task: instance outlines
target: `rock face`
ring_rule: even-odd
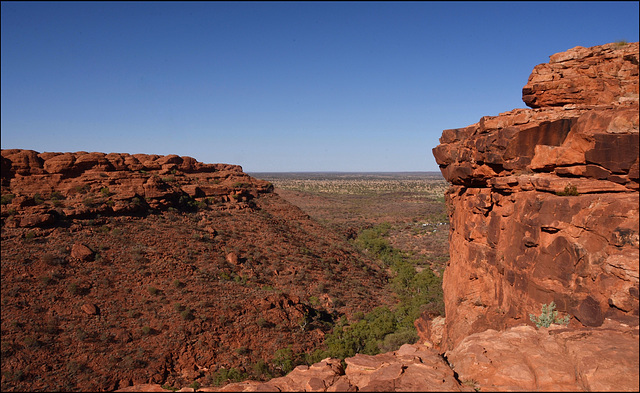
[[[5,224],[9,227],[47,227],[62,218],[84,218],[99,215],[105,216],[136,215],[150,210],[189,209],[200,203],[239,208],[247,207],[258,194],[271,192],[273,188],[269,182],[252,178],[243,172],[241,166],[225,164],[204,164],[190,157],[150,155],[140,154],[83,152],[67,153],[38,152],[18,149],[2,149],[2,174],[3,216],[12,216]]]
[[[450,218],[450,261],[444,276],[446,319],[442,344],[443,350],[451,350],[469,335],[489,329],[500,330],[525,323],[532,325],[528,314],[539,315],[541,305],[554,301],[561,315],[571,315],[571,327],[597,327],[610,318],[633,325],[638,325],[638,218],[639,189],[638,150],[638,42],[624,45],[610,44],[589,48],[578,47],[552,56],[550,63],[536,66],[523,91],[523,99],[532,109],[517,109],[481,120],[466,128],[445,130],[433,153],[446,179],[452,183],[446,195]]]

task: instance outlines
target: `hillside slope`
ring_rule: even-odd
[[[255,378],[279,372],[273,362],[276,351],[291,348],[294,353],[312,352],[336,319],[391,301],[384,272],[353,247],[274,194],[269,183],[249,177],[236,166],[200,163],[186,157],[90,153],[41,153],[25,150],[2,150],[2,390],[112,390],[133,384],[152,383],[187,386],[195,380],[211,382],[222,368]]]

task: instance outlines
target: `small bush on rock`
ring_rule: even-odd
[[[547,328],[552,324],[559,324],[568,325],[570,318],[568,315],[562,318],[558,318],[558,312],[554,310],[556,306],[553,300],[549,305],[543,304],[542,307],[542,311],[541,316],[537,317],[533,314],[529,314],[531,321],[535,323],[537,328],[543,327]]]
[[[580,195],[578,191],[576,186],[574,185],[568,184],[570,185],[565,186],[564,191],[559,192],[555,193],[559,196],[576,196]]]

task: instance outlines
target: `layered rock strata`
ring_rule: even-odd
[[[509,326],[532,323],[529,314],[540,314],[541,305],[555,302],[561,315],[570,315],[572,327],[598,327],[608,318],[632,325],[638,325],[639,190],[638,137],[638,43],[605,45],[589,48],[577,47],[552,56],[549,63],[536,66],[523,90],[523,100],[533,109],[517,109],[495,116],[484,117],[477,123],[464,128],[445,130],[433,153],[445,178],[452,184],[446,195],[450,218],[450,261],[444,273],[444,292],[447,313],[441,348],[451,350],[471,334],[489,329],[502,330]]]
[[[270,183],[250,177],[238,165],[201,163],[190,157],[118,153],[79,152],[71,153],[36,152],[32,150],[12,149],[3,149],[1,153],[2,173],[2,214],[8,227],[25,227],[48,226],[61,219],[85,218],[94,216],[133,215],[155,210],[180,209],[190,209],[200,202],[221,207],[243,208],[248,207],[252,199],[263,193],[271,192],[274,188]]]

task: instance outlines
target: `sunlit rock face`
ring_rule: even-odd
[[[87,217],[98,215],[113,216],[140,214],[149,210],[165,210],[169,208],[187,208],[196,201],[231,205],[236,209],[246,208],[251,200],[260,194],[269,193],[274,189],[268,182],[250,177],[238,165],[220,164],[205,164],[187,156],[89,152],[40,152],[20,149],[3,149],[1,153],[2,165],[2,193],[13,196],[2,206],[13,213],[4,224],[10,227],[38,227],[49,226],[62,218],[69,219]]]
[[[536,66],[523,90],[523,101],[533,109],[517,109],[494,116],[483,117],[478,123],[459,129],[445,130],[433,153],[446,179],[453,184],[447,192],[450,220],[450,261],[444,276],[446,319],[442,343],[443,349],[452,349],[470,334],[491,329],[500,330],[525,323],[532,324],[528,314],[540,314],[541,305],[555,301],[560,315],[571,315],[570,327],[598,327],[608,318],[632,325],[638,325],[638,219],[639,191],[638,62],[638,43],[611,44],[589,48],[578,47],[551,56],[550,63]]]

